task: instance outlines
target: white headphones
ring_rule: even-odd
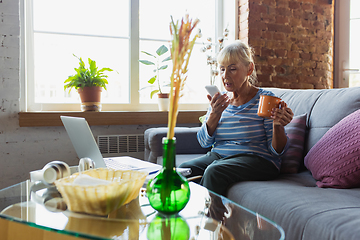
[[[54,161],[50,162],[43,167],[43,169],[30,172],[30,178],[31,182],[35,182],[40,181],[45,184],[48,185],[53,185],[55,181],[62,178],[67,177],[76,172],[80,172],[95,168],[95,163],[89,158],[81,158],[78,166],[70,167],[69,166],[69,165],[64,162],[60,161]]]

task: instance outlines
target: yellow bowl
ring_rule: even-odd
[[[55,184],[58,190],[61,194],[70,211],[99,215],[106,215],[128,203],[137,197],[142,186],[148,174],[147,172],[128,170],[117,170],[101,168],[97,168],[82,172],[83,173],[76,173],[68,177],[57,180]],[[112,183],[101,185],[77,185],[73,184],[74,180],[81,174],[85,174],[91,177],[109,181]]]

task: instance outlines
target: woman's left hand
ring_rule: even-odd
[[[276,125],[286,126],[289,122],[290,123],[293,118],[293,114],[294,115],[292,111],[287,105],[284,101],[281,101],[279,105],[281,106],[278,108],[273,108],[271,114],[272,114],[271,118],[273,119],[273,124]]]

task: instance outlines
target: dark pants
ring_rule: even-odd
[[[251,181],[270,180],[275,178],[279,175],[279,171],[273,163],[265,159],[255,155],[247,154],[239,154],[223,158],[219,154],[212,152],[208,152],[207,154],[198,158],[182,163],[179,167],[192,169],[192,173],[189,177],[202,175],[203,176],[199,182],[201,185],[214,192],[225,196],[228,189],[234,183],[242,181]]]

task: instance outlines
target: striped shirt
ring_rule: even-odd
[[[275,95],[271,92],[260,88],[256,95],[250,101],[243,105],[237,106],[229,105],[223,112],[217,127],[212,137],[208,134],[206,122],[211,111],[211,106],[208,110],[204,121],[200,129],[197,134],[198,141],[202,147],[207,148],[212,146],[212,151],[218,153],[223,157],[227,157],[232,155],[245,153],[246,154],[253,154],[264,158],[270,161],[279,169],[281,165],[281,155],[284,154],[288,147],[289,139],[282,153],[278,154],[272,146],[272,134],[273,130],[272,119],[265,119],[257,115],[257,113],[260,95]]]

